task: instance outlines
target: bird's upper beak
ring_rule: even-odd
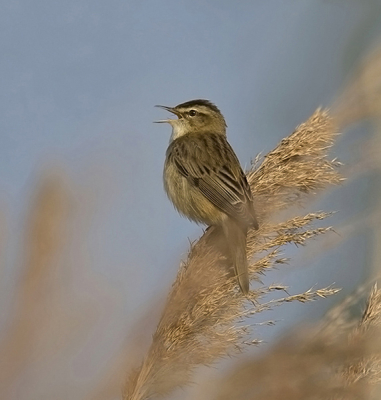
[[[174,114],[179,118],[181,117],[181,114],[176,110],[174,108],[161,105],[156,105],[155,107],[163,108],[164,109]],[[153,121],[156,123],[172,123],[172,121],[177,121],[174,119],[167,119],[163,120]]]

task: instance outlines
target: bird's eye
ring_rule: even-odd
[[[197,111],[196,111],[192,109],[192,110],[189,111],[189,116],[191,116],[192,117],[197,115]]]

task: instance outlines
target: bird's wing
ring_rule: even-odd
[[[233,150],[224,136],[217,134],[202,134],[192,136],[182,137],[173,141],[168,150],[167,154],[180,173],[186,178],[191,185],[199,190],[209,201],[223,212],[246,225],[251,225],[257,228],[257,224],[252,201],[252,194],[245,175]]]

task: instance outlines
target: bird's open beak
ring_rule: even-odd
[[[179,118],[182,116],[173,108],[165,106],[159,105],[154,106],[157,107],[162,108],[174,114]],[[170,123],[175,120],[173,119],[166,119],[164,120],[153,121],[156,123]]]

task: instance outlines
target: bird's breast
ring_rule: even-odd
[[[165,190],[170,200],[178,211],[189,219],[201,224],[212,225],[220,225],[227,218],[226,214],[222,212],[216,207],[195,187],[189,183],[187,179],[179,172],[176,166],[171,163],[167,159],[165,164],[163,177]]]

